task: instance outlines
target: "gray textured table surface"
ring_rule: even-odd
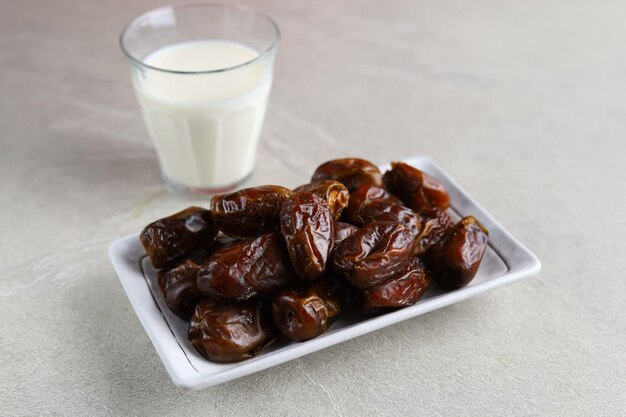
[[[274,85],[253,184],[276,182],[292,185],[304,182],[319,162],[341,155],[361,155],[378,163],[418,154],[430,155],[446,169],[501,222],[541,257],[545,270],[538,276],[245,378],[196,393],[183,393],[173,386],[128,301],[105,253],[113,239],[139,230],[145,223],[189,204],[167,193],[160,184],[155,155],[143,126],[117,39],[120,29],[133,16],[162,2],[142,1],[0,1],[0,13],[0,415],[198,415],[335,415],[339,416],[424,415],[514,415],[619,416],[626,407],[626,258],[624,248],[626,93],[626,4],[622,1],[475,1],[470,4],[448,1],[251,1],[277,18],[283,32]]]

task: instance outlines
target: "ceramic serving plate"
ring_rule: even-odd
[[[210,362],[200,356],[186,340],[187,323],[171,314],[165,305],[156,282],[156,271],[151,265],[140,242],[137,234],[118,239],[112,243],[109,249],[110,258],[130,301],[161,359],[174,384],[186,390],[197,390],[238,378],[291,360],[396,323],[461,301],[478,294],[536,274],[542,268],[539,259],[508,232],[467,194],[438,166],[428,158],[416,157],[404,161],[438,178],[446,186],[451,198],[451,212],[455,220],[465,215],[475,215],[489,230],[489,245],[475,279],[467,286],[455,291],[444,293],[431,288],[416,305],[371,318],[347,314],[334,323],[326,333],[310,341],[299,343],[279,343],[265,350],[259,356],[236,363],[224,364]]]

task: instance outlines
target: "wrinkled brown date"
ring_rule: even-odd
[[[201,292],[218,298],[247,299],[252,297],[265,295],[276,291],[296,278],[289,259],[282,236],[277,232],[260,236],[251,240],[244,241],[234,244],[212,253],[208,260],[199,270],[197,280],[198,287]]]
[[[341,312],[344,299],[343,289],[337,280],[320,280],[308,283],[300,283],[284,289],[274,296],[272,306],[274,322],[282,334],[291,340],[300,341],[308,340],[318,336],[327,330],[335,317]]]
[[[331,252],[333,245],[334,234],[332,217],[327,202],[313,193],[307,192],[296,192],[284,203],[280,212],[281,232],[284,237],[292,264],[297,274],[304,279],[316,279],[326,271],[326,264]]]
[[[292,195],[292,191],[284,187],[271,185],[249,188],[232,193],[213,197],[211,204],[211,210],[214,221],[221,231],[230,236],[237,237],[248,237],[279,230],[279,212],[284,201]]]
[[[408,207],[417,212],[437,208],[446,209],[450,204],[449,196],[443,185],[436,179],[421,171],[407,164],[398,162],[399,163],[391,163],[392,169],[386,172],[383,178],[386,189],[393,194],[402,200]]]
[[[454,223],[446,210],[440,209],[434,209],[423,213],[421,230],[416,239],[417,242],[415,252],[418,255],[423,255],[436,243],[440,240],[453,225]]]
[[[473,216],[467,216],[449,229],[445,236],[436,243],[427,254],[426,261],[432,272],[434,281],[443,288],[447,290],[454,290],[465,286],[473,279],[477,272],[487,246],[488,232]]]
[[[403,263],[413,254],[415,237],[408,228],[398,223],[384,222],[376,222],[367,225],[347,238],[339,245],[335,249],[333,257],[333,265],[336,271],[343,273],[351,284],[358,288],[365,288],[374,286],[382,283],[400,269]]]
[[[312,181],[319,181],[333,179],[342,183],[351,191],[361,185],[368,184],[382,186],[382,180],[380,171],[375,165],[368,161],[357,158],[344,158],[329,161],[319,166],[315,171],[312,177]]]
[[[302,185],[294,189],[294,192],[310,192],[318,196],[327,202],[334,221],[338,221],[344,209],[348,204],[350,194],[347,188],[341,183],[335,180],[325,180]]]
[[[187,337],[196,350],[207,359],[218,362],[231,362],[246,359],[254,356],[275,339],[271,329],[271,320],[263,310],[263,306],[259,300],[238,301],[205,299],[198,304],[191,319]]]
[[[389,309],[405,307],[415,304],[424,294],[431,284],[431,276],[420,259],[416,257],[404,263],[402,268],[398,271],[389,279],[380,285],[360,290],[360,295],[358,303],[358,307],[361,313],[366,314],[370,314]]]
[[[369,185],[362,185],[353,191],[350,195],[349,204],[345,211],[345,217],[352,223],[361,226],[378,221],[387,221],[400,223],[406,226],[412,233],[417,234],[420,229],[420,216],[414,212],[403,204],[399,199],[380,187]]]
[[[188,259],[172,268],[165,270],[160,270],[157,275],[157,279],[163,298],[173,314],[182,319],[189,320],[197,304],[203,297],[197,287],[197,277],[200,266],[192,260]]]
[[[239,243],[242,243],[242,239],[238,239],[230,237],[221,233],[219,233],[213,241],[207,248],[209,255],[217,251],[221,250]]]
[[[140,234],[140,239],[152,264],[156,268],[162,268],[170,265],[186,257],[196,250],[208,246],[217,234],[217,229],[212,221],[210,211],[193,206],[167,217],[158,220],[146,226]]]
[[[344,239],[358,231],[359,227],[349,223],[341,222],[336,222],[334,225],[334,247],[338,246]]]

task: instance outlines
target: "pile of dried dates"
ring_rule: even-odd
[[[445,290],[457,289],[469,283],[475,276],[487,245],[488,232],[474,217],[468,216],[454,224],[447,211],[450,201],[447,191],[438,180],[407,164],[395,163],[383,176],[375,165],[363,159],[347,158],[327,162],[317,167],[310,182],[292,190],[274,185],[256,187],[214,197],[209,208],[192,207],[147,225],[139,237],[153,265],[158,270],[158,283],[166,304],[177,317],[189,321],[188,340],[207,359],[220,362],[238,361],[254,356],[280,336],[299,342],[321,335],[344,310],[355,309],[363,315],[371,315],[416,304],[433,282]]]

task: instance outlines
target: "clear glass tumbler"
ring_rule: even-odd
[[[257,148],[272,80],[273,66],[279,39],[279,28],[269,16],[244,7],[196,3],[162,7],[139,16],[126,27],[121,36],[120,43],[130,65],[133,85],[142,111],[146,127],[155,145],[164,181],[169,188],[175,191],[210,194],[235,188],[251,174],[254,168]]]

